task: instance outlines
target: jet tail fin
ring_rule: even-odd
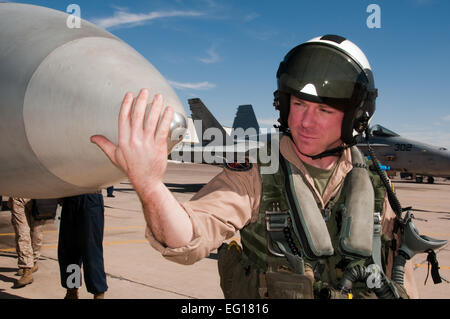
[[[201,120],[201,132],[199,132],[199,128],[194,121],[199,139],[203,145],[207,144],[212,141],[204,139],[205,135],[205,131],[210,128],[215,128],[219,130],[222,134],[223,138],[223,144],[225,144],[229,137],[229,136],[226,132],[222,126],[212,114],[209,110],[199,98],[195,98],[187,100],[188,101],[192,115],[192,120],[197,121]]]
[[[238,108],[233,124],[233,130],[236,130],[237,128],[241,128],[245,131],[250,128],[254,128],[258,133],[260,128],[255,114],[252,105],[240,105]]]

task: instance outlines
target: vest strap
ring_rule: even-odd
[[[351,148],[353,168],[346,177],[346,182],[348,182],[348,188],[346,193],[345,208],[343,211],[341,232],[339,242],[339,247],[343,254],[351,258],[366,258],[372,256],[374,217],[373,217],[375,198],[374,189],[369,176],[367,168],[364,163],[361,153],[355,146]]]
[[[283,257],[286,255],[282,250],[281,253],[274,248],[274,243],[285,242],[284,229],[288,227],[289,223],[289,215],[287,211],[283,211],[279,210],[279,206],[276,207],[274,207],[274,210],[265,212],[266,227],[267,241],[267,247],[269,252],[274,255],[279,257]]]
[[[267,249],[272,254],[279,257],[285,257],[294,271],[299,274],[304,274],[304,262],[298,251],[293,244],[288,242],[292,242],[292,237],[290,236],[289,221],[290,216],[288,211],[281,211],[278,203],[273,203],[273,211],[266,211],[265,213],[267,240]],[[278,251],[274,246],[278,247]]]
[[[374,212],[374,226],[373,239],[372,258],[375,264],[379,266],[380,271],[383,271],[383,267],[381,257],[382,244],[381,241],[381,230],[382,232],[381,223],[381,213],[379,212]]]
[[[303,275],[305,271],[304,266],[304,261],[302,257],[296,254],[290,253],[283,243],[279,241],[276,242],[280,249],[284,254],[288,261],[291,266],[296,273],[299,274]]]
[[[315,259],[333,255],[334,251],[324,218],[311,191],[300,176],[296,176],[295,181],[289,164],[280,153],[280,163],[284,172],[287,196],[291,210],[292,220],[294,232],[299,240],[304,254],[310,259]]]

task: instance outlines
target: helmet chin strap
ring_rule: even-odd
[[[302,154],[314,160],[320,159],[324,157],[333,156],[340,156],[344,150],[353,146],[356,145],[356,141],[355,141],[351,143],[351,144],[339,146],[323,152],[319,154],[311,156],[306,154]]]

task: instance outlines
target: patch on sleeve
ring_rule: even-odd
[[[229,163],[225,163],[225,168],[226,168],[233,171],[248,171],[253,168],[253,164],[249,162],[248,158],[246,158],[244,163],[238,162]]]

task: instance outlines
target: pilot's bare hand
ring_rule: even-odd
[[[142,89],[137,98],[133,109],[133,104],[134,98],[132,93],[127,93],[123,100],[119,116],[119,142],[117,146],[103,136],[97,135],[91,137],[91,141],[99,146],[112,162],[126,173],[134,186],[138,192],[150,192],[161,183],[167,166],[167,139],[173,115],[173,110],[170,106],[166,108],[158,126],[158,122],[163,106],[163,98],[161,94],[156,94],[153,100],[152,105],[147,117],[145,117],[146,108],[149,100],[149,93],[148,89]]]

